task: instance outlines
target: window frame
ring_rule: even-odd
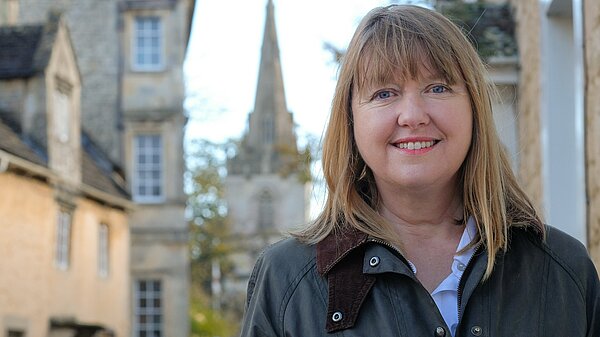
[[[110,266],[110,231],[109,226],[105,223],[100,223],[98,231],[98,275],[103,278],[107,278],[109,276]]]
[[[138,133],[133,136],[132,143],[132,190],[132,196],[134,201],[140,203],[159,203],[164,202],[165,198],[164,173],[164,138],[161,133],[155,132],[149,132],[147,133]],[[151,137],[157,137],[158,141],[158,148],[156,152],[146,153],[144,158],[152,157],[158,154],[158,163],[145,162],[140,164],[140,150],[147,152],[151,147],[146,146],[142,149],[139,142],[142,137],[150,138]],[[158,178],[141,178],[141,172],[140,165],[150,166],[143,171],[151,175],[157,170],[158,172]],[[160,190],[158,194],[148,193],[141,194],[139,189],[143,185],[147,189],[152,189],[156,187]]]
[[[159,15],[156,14],[152,15],[135,15],[132,20],[131,39],[131,67],[133,71],[142,72],[157,72],[165,69],[165,48],[164,19]],[[155,20],[158,24],[156,32],[151,30],[149,31],[137,29],[141,20]],[[142,52],[147,57],[156,54],[158,61],[157,63],[139,63],[138,56]],[[139,43],[138,45],[140,31],[143,34],[142,38],[147,44],[149,39],[157,38],[158,43],[158,47],[148,46],[141,47]],[[144,52],[139,50],[145,48]]]
[[[134,300],[133,307],[134,311],[133,328],[133,337],[152,336],[160,337],[164,336],[164,320],[165,316],[163,310],[164,307],[163,292],[164,285],[161,279],[139,279],[135,281],[134,290]],[[157,331],[159,332],[158,336],[151,334]],[[150,305],[141,306],[143,299],[145,304]],[[141,323],[143,315],[146,321]],[[159,317],[158,322],[155,322],[156,317]],[[156,304],[156,299],[158,299],[158,307]],[[144,283],[144,290],[141,289]],[[147,334],[142,335],[142,331]],[[150,317],[149,322],[147,317]]]
[[[55,266],[60,270],[67,271],[70,266],[70,259],[72,244],[71,240],[72,236],[73,215],[72,212],[64,209],[60,209],[57,218],[56,235],[55,258]]]
[[[9,328],[6,331],[6,336],[9,337],[19,336],[20,337],[25,337],[26,335],[26,334],[25,330]]]

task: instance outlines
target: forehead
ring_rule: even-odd
[[[403,11],[399,11],[372,16],[357,33],[354,40],[349,49],[352,58],[350,66],[352,70],[352,82],[355,89],[360,89],[370,85],[388,82],[393,80],[419,79],[433,76],[444,80],[450,83],[456,83],[463,79],[459,55],[461,50],[456,49],[455,43],[450,42],[453,38],[451,32],[440,24],[437,20],[433,20],[421,14],[409,15]]]
[[[354,79],[354,83],[355,89],[360,90],[388,83],[401,83],[410,79],[419,80],[427,80],[431,79],[442,80],[449,84],[453,84],[461,81],[462,77],[458,66],[455,62],[449,61],[445,63],[436,60],[431,51],[421,46],[415,46],[415,48],[401,52],[395,50],[391,51],[384,50],[374,47],[363,49],[363,53],[359,56]]]

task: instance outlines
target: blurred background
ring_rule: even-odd
[[[410,3],[438,10],[459,25],[477,48],[500,95],[494,101],[494,119],[517,176],[547,222],[567,232],[585,244],[598,267],[600,261],[600,96],[594,94],[600,90],[600,3],[595,0],[455,0],[406,1],[362,0],[301,1],[265,0],[0,0],[0,255],[0,334],[8,337],[129,336],[140,337],[237,336],[244,309],[246,285],[255,260],[264,247],[318,215],[325,194],[320,169],[320,139],[327,120],[339,62],[359,21],[372,7],[396,3]]]

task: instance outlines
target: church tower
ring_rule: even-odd
[[[248,127],[235,157],[228,161],[228,172],[225,189],[232,234],[240,238],[239,251],[234,257],[236,284],[229,285],[243,292],[257,254],[267,245],[279,239],[282,233],[307,221],[308,209],[309,184],[304,173],[307,167],[298,151],[292,113],[287,110],[278,42],[276,31],[273,2],[269,0],[266,9],[266,18],[254,108],[248,118]]]

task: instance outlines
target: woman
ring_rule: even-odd
[[[515,179],[494,127],[490,97],[494,91],[486,80],[484,67],[474,49],[456,26],[436,12],[413,6],[391,6],[373,9],[360,23],[343,60],[323,147],[323,166],[328,188],[326,206],[316,221],[299,233],[267,249],[258,260],[248,286],[248,303],[241,336],[560,336],[600,336],[600,288],[597,273],[582,244],[555,229],[545,226]]]

